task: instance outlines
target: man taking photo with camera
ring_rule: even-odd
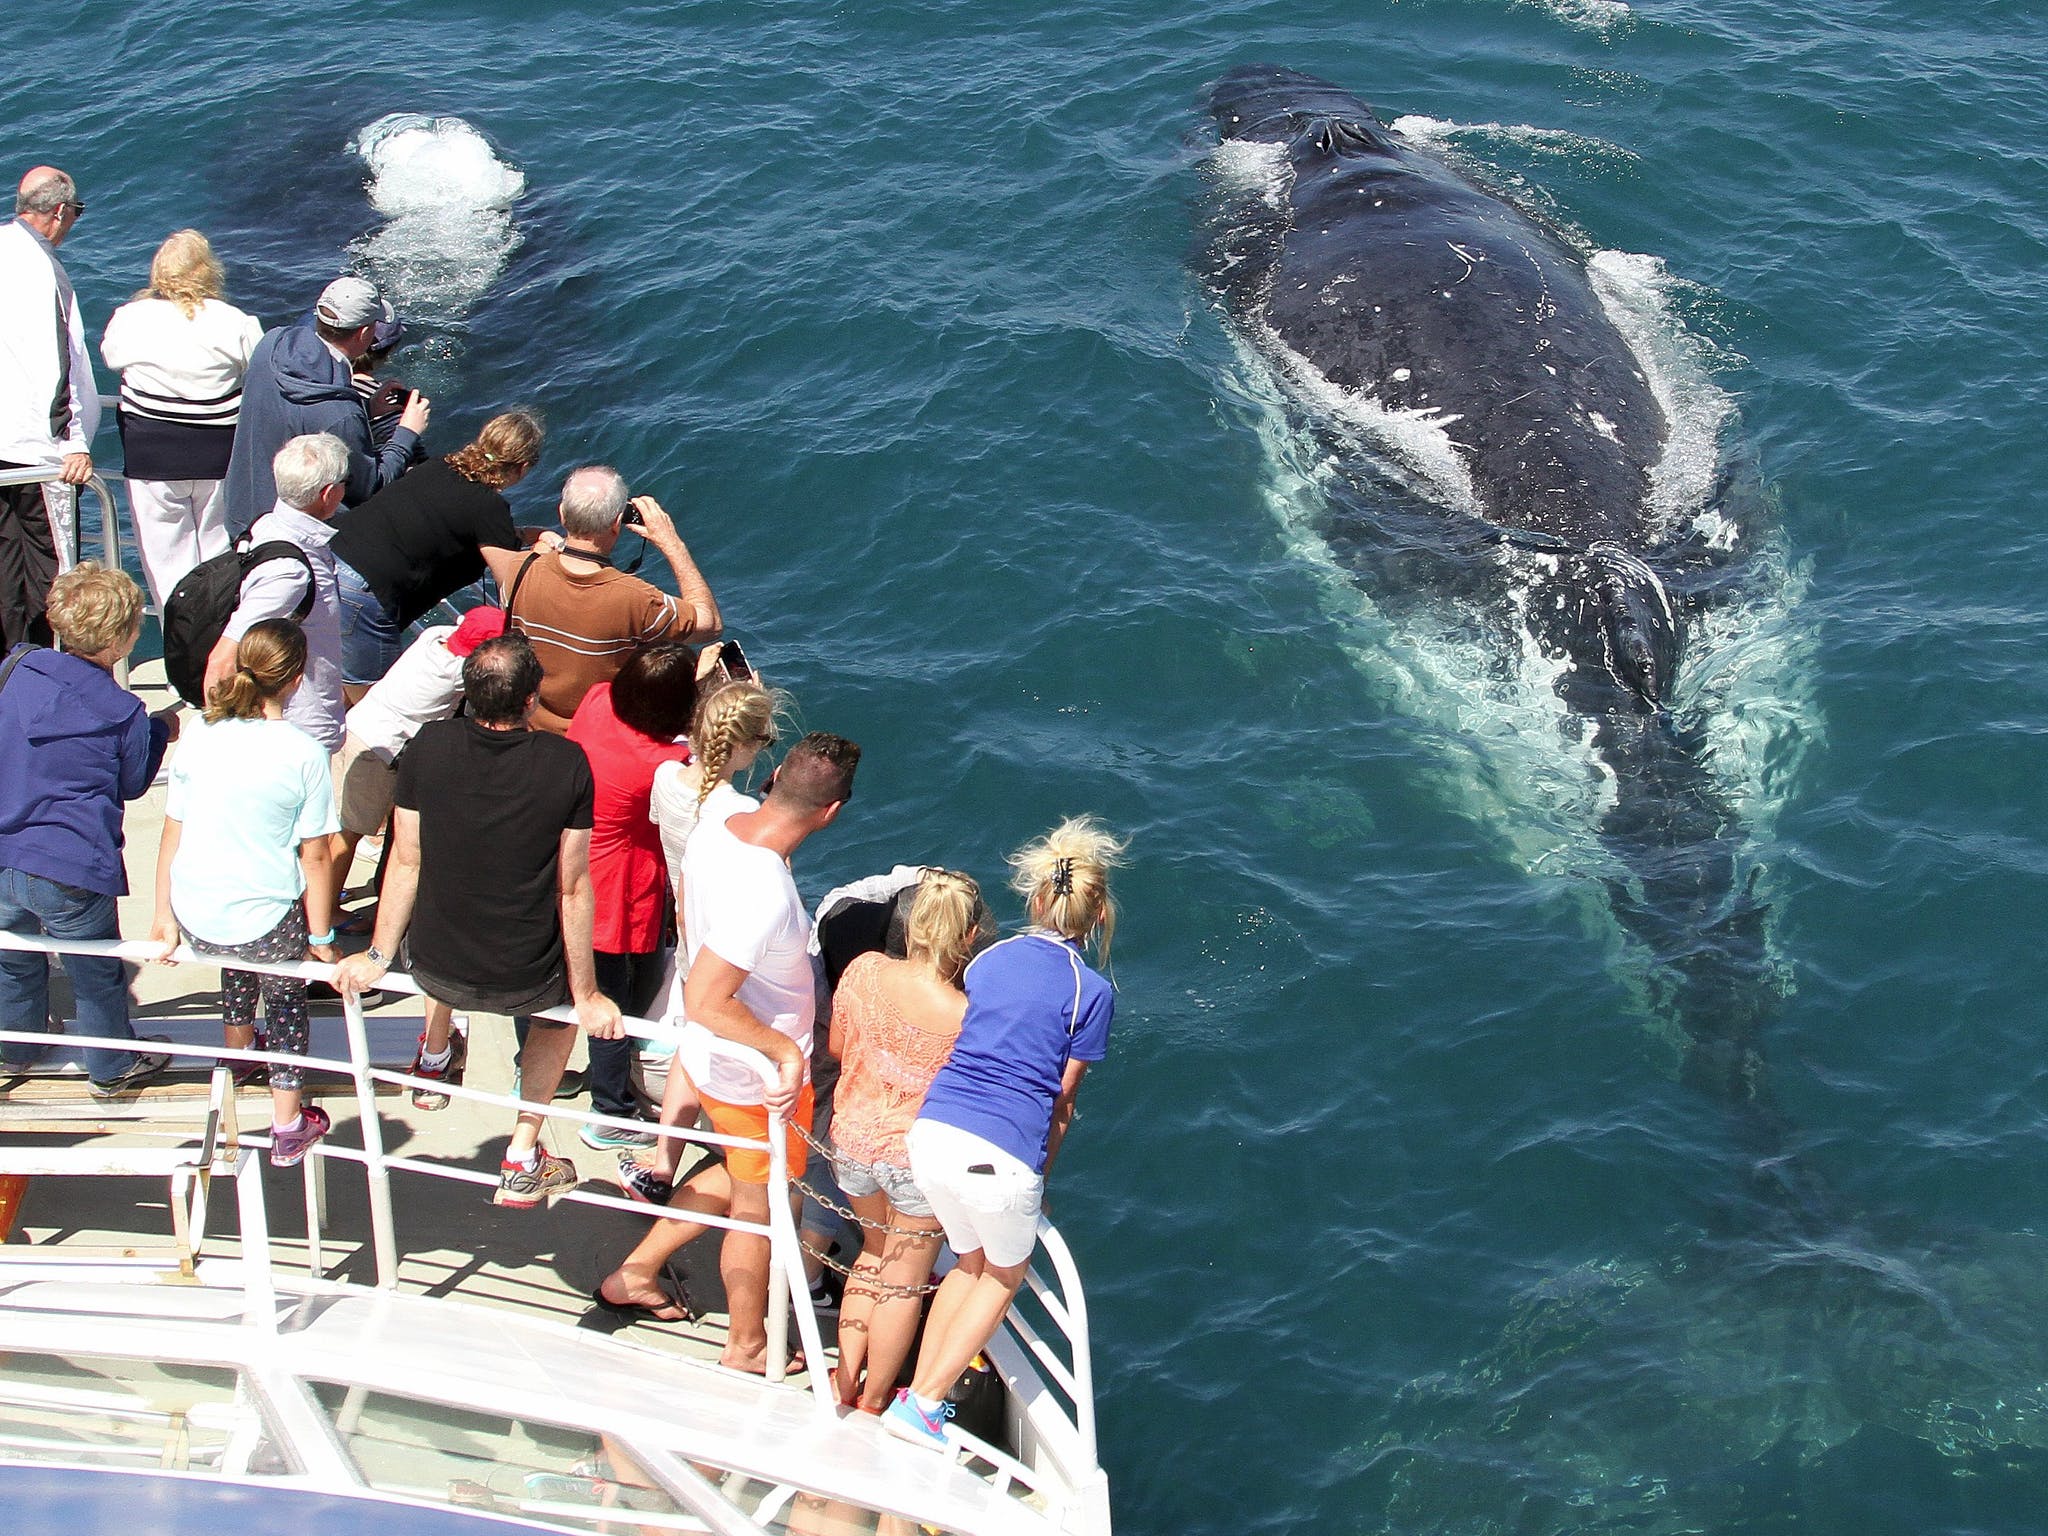
[[[585,466],[568,474],[559,504],[563,543],[559,550],[529,554],[506,581],[508,626],[525,632],[543,668],[539,705],[531,720],[534,727],[563,735],[589,688],[612,679],[635,649],[664,639],[699,644],[718,637],[722,621],[715,598],[668,514],[652,496],[629,497],[624,479],[609,466]],[[611,557],[624,529],[629,527],[664,555],[675,578],[678,596],[672,597],[641,578],[614,568]]]

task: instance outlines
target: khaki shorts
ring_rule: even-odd
[[[340,824],[345,832],[365,838],[380,834],[392,810],[397,770],[351,734],[347,736],[336,763],[335,780]]]

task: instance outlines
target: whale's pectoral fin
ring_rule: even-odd
[[[1592,544],[1585,554],[1590,567],[1590,593],[1596,603],[1606,665],[1612,676],[1646,706],[1654,709],[1665,704],[1680,655],[1680,636],[1676,608],[1662,580],[1641,558],[1618,544],[1604,541]]]

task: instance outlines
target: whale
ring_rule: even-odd
[[[1319,435],[1318,455],[1335,465],[1321,535],[1342,566],[1378,603],[1453,612],[1507,664],[1532,652],[1544,659],[1565,735],[1605,779],[1594,831],[1607,907],[1650,956],[1645,991],[1660,1035],[1678,1042],[1681,1076],[1743,1108],[1757,1166],[1778,1168],[1786,1129],[1764,1086],[1762,1039],[1781,987],[1766,947],[1766,903],[1740,807],[1708,767],[1707,721],[1674,704],[1691,637],[1708,611],[1746,583],[1742,540],[1702,534],[1701,521],[1657,496],[1658,469],[1673,439],[1673,421],[1571,238],[1537,212],[1481,185],[1427,146],[1382,123],[1361,99],[1331,82],[1291,69],[1254,64],[1228,72],[1205,95],[1218,163],[1249,150],[1263,174],[1222,197],[1204,256],[1208,284],[1242,343],[1278,384],[1289,411]]]
[[[1457,507],[1488,535],[1555,558],[1558,578],[1541,604],[1543,643],[1578,672],[1572,684],[1587,709],[1654,711],[1667,700],[1683,640],[1676,600],[1645,555],[1665,540],[1650,499],[1651,473],[1666,447],[1669,423],[1642,366],[1597,296],[1583,260],[1554,227],[1491,193],[1378,120],[1363,101],[1329,82],[1289,69],[1248,65],[1217,81],[1206,103],[1220,140],[1277,146],[1288,168],[1286,201],[1269,220],[1240,224],[1226,265],[1231,302],[1330,387],[1442,434],[1458,470]]]

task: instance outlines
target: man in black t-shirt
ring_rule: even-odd
[[[450,1008],[514,1015],[525,1036],[520,1062],[523,1098],[531,1105],[549,1103],[571,1051],[572,1028],[539,1012],[573,1001],[577,1024],[599,1039],[620,1037],[621,1011],[597,988],[592,957],[593,896],[588,860],[595,781],[579,746],[528,726],[540,683],[540,666],[524,635],[514,633],[479,644],[463,664],[467,717],[427,724],[411,742],[398,764],[392,854],[371,949],[343,960],[336,974],[345,992],[375,986],[403,944],[403,959],[432,1005],[415,1072],[430,1078],[446,1076],[451,1061]],[[528,1209],[576,1184],[574,1165],[539,1146],[542,1110],[521,1111],[502,1163],[496,1204]]]

